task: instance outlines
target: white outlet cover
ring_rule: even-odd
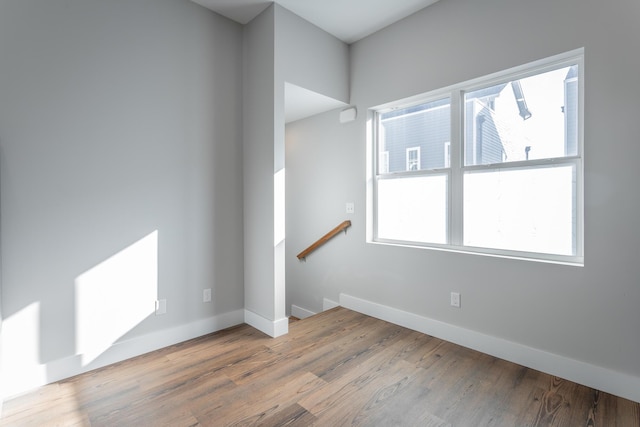
[[[203,290],[203,302],[211,302],[211,289],[209,288]]]
[[[451,292],[451,301],[450,299],[451,306],[459,308],[460,306],[460,293],[456,292]]]
[[[351,214],[353,214],[355,211],[354,203],[352,202],[347,202],[346,205],[346,213]]]

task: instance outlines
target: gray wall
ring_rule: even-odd
[[[241,111],[242,77],[242,27],[187,0],[1,0],[0,5],[0,163],[3,271],[2,276],[2,306],[6,338],[11,318],[18,319],[26,307],[37,307],[38,332],[25,330],[23,338],[4,347],[45,369],[76,354],[76,286],[77,278],[157,230],[157,298],[167,299],[167,315],[153,316],[154,300],[145,309],[150,314],[117,341],[131,340],[148,333],[171,330],[243,308],[242,181]],[[202,304],[202,289],[213,289],[213,303]],[[109,308],[107,317],[124,315],[117,301]]]
[[[640,93],[640,58],[636,53],[640,36],[640,3],[633,0],[602,2],[581,1],[443,0],[351,46],[351,103],[357,105],[360,113],[356,122],[340,125],[335,111],[290,124],[287,128],[287,283],[289,303],[317,312],[321,310],[323,297],[336,301],[344,293],[445,323],[639,378],[640,272],[638,215],[640,211],[640,169],[636,164],[640,154],[637,127]],[[585,267],[577,267],[365,243],[366,143],[366,109],[376,105],[439,88],[577,48],[585,47]],[[305,263],[295,261],[295,254],[344,219],[351,219],[354,227],[310,256]],[[462,292],[462,309],[449,307],[450,291]],[[356,213],[350,217],[343,212],[347,201],[355,201]]]
[[[245,63],[243,120],[244,170],[245,307],[248,317],[244,320],[272,336],[286,332],[285,282],[286,260],[285,256],[286,236],[279,236],[276,224],[284,223],[284,208],[275,196],[284,192],[280,181],[274,183],[274,175],[287,174],[285,164],[285,82],[292,83],[323,95],[346,101],[349,95],[349,47],[341,41],[278,5],[274,4],[244,27],[244,53]]]
[[[276,5],[275,9],[277,70],[279,74],[276,78],[343,102],[348,102],[350,96],[349,89],[349,46],[334,36],[315,26],[286,9]]]
[[[2,307],[2,261],[1,244],[0,247],[0,415],[1,417],[3,406],[3,399],[5,394],[3,385],[4,383],[3,360],[3,351],[2,326],[3,322]],[[1,227],[0,228],[0,242],[2,238]],[[1,213],[1,206],[0,208],[0,215]],[[1,202],[1,195],[0,200]]]
[[[274,41],[274,8],[270,7],[244,27],[244,56],[245,60],[244,75],[243,113],[244,129],[243,139],[244,195],[244,216],[245,308],[267,320],[274,321],[285,314],[276,316],[274,297],[274,237],[273,233],[274,215],[274,131],[275,123],[274,84],[275,62]]]

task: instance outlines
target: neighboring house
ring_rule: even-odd
[[[381,168],[391,173],[409,170],[418,170],[443,168],[448,166],[448,152],[447,148],[450,141],[450,104],[448,98],[441,100],[419,105],[411,108],[388,112],[384,114],[381,121],[386,143],[384,151],[388,153],[381,156]]]
[[[508,83],[504,83],[467,93],[465,97],[465,165],[491,164],[512,161],[530,160],[530,153],[535,153],[535,142],[530,139],[521,124],[536,114],[528,109],[525,95],[519,80]],[[448,168],[450,164],[450,103],[447,97],[441,100],[385,113],[381,121],[384,134],[385,146],[380,155],[380,167],[382,173]],[[570,67],[564,80],[565,104],[561,108],[565,115],[565,153],[575,153],[577,149],[577,131],[575,118],[578,113],[577,106],[577,71],[575,67]],[[498,97],[502,102],[498,103]]]

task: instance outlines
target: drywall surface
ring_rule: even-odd
[[[243,117],[244,217],[245,301],[245,308],[270,321],[276,320],[273,283],[274,283],[274,135],[275,120],[274,115],[274,31],[273,7],[270,7],[244,27],[244,80]]]
[[[0,247],[0,417],[2,414],[4,390],[4,383],[3,364],[2,360],[3,350],[3,345],[2,332],[3,330],[2,325],[3,321],[2,308],[2,261],[1,244]],[[0,223],[0,242],[2,238],[1,229],[1,220]],[[1,204],[0,206],[0,215],[1,213]],[[1,202],[1,195],[0,200]]]
[[[323,95],[344,100],[348,99],[348,46],[337,39],[279,6],[275,3],[244,27],[244,115],[243,119],[244,173],[244,224],[245,308],[248,312],[247,322],[271,335],[270,324],[285,323],[286,269],[285,201],[287,168],[285,162],[285,82],[291,82]]]
[[[8,0],[0,3],[0,147],[2,208],[3,298],[5,371],[24,381],[12,386],[13,393],[57,377],[55,366],[65,364],[68,374],[83,370],[113,346],[171,329],[177,337],[183,325],[195,325],[243,308],[242,179],[242,27],[191,2],[182,0],[137,0],[125,1],[75,0]],[[166,299],[167,314],[155,316],[155,299]],[[212,288],[212,303],[203,304],[202,293],[205,288]]]
[[[2,245],[0,244],[0,417],[2,414],[4,390],[4,380],[2,356],[3,354],[3,344],[2,333],[3,329],[2,324],[3,324],[2,303]],[[1,215],[2,211],[1,206],[1,184],[0,187],[0,243],[2,241]],[[1,176],[1,168],[0,170],[0,178]],[[0,163],[0,169],[1,167],[1,161]]]
[[[354,271],[352,263],[355,259],[361,259],[364,254],[357,252],[367,248],[364,244],[364,212],[365,196],[362,176],[357,176],[358,171],[364,172],[362,168],[364,161],[360,156],[364,154],[360,133],[363,127],[356,122],[339,124],[339,109],[288,124],[286,128],[286,158],[287,164],[286,223],[287,241],[286,264],[287,296],[287,310],[293,304],[317,312],[322,311],[324,297],[337,301],[343,286],[366,272]],[[352,225],[345,234],[338,235],[301,261],[296,258],[298,254],[346,219],[352,220]],[[345,202],[354,202],[355,214],[345,214]]]
[[[276,56],[279,79],[346,103],[349,101],[349,46],[332,35],[317,27],[286,9],[276,4],[275,9],[276,39]]]
[[[634,54],[640,35],[640,4],[630,0],[602,3],[574,0],[529,2],[502,0],[443,0],[351,46],[351,101],[361,112],[356,122],[340,125],[334,111],[290,124],[287,128],[287,262],[288,303],[313,311],[321,311],[323,298],[337,300],[342,293],[442,322],[640,379],[640,341],[637,331],[640,324],[640,259],[638,255],[640,194],[637,190],[640,174],[636,161],[640,156],[637,132],[640,58]],[[585,264],[579,267],[366,243],[365,197],[367,185],[366,156],[367,108],[467,80],[581,47],[585,48],[585,116],[584,120],[585,208]],[[339,236],[302,262],[295,262],[295,254],[344,219],[354,222],[346,236]],[[449,306],[450,291],[461,292],[463,304],[460,310]],[[355,202],[355,214],[345,215],[345,202]]]

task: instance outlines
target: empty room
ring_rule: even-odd
[[[640,190],[638,118],[640,114],[640,3],[635,0],[600,2],[577,0],[0,0],[0,425],[187,426],[267,425],[458,426],[640,426]]]

